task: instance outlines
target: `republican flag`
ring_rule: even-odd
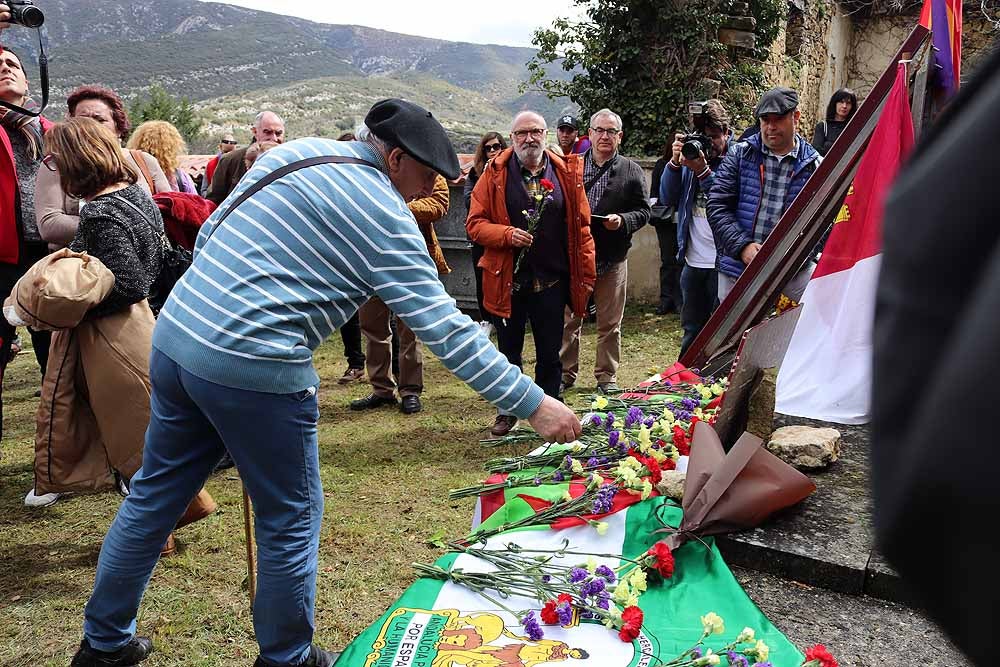
[[[919,23],[932,31],[932,43],[931,62],[935,72],[931,80],[946,98],[957,92],[960,82],[962,35],[962,0],[924,0]]]
[[[780,370],[777,383],[776,410],[781,413],[845,424],[868,423],[870,416],[871,357],[872,351],[871,337],[877,279],[881,260],[881,240],[884,200],[904,159],[912,148],[914,137],[908,98],[906,65],[899,64],[895,82],[815,271],[802,297],[802,312]]]

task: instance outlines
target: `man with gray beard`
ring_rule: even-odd
[[[498,347],[511,364],[521,367],[526,324],[530,322],[536,348],[535,381],[548,395],[558,398],[562,368],[559,356],[563,327],[563,313],[567,305],[577,316],[584,316],[596,277],[594,243],[590,230],[590,208],[583,185],[583,161],[579,155],[560,156],[544,149],[547,131],[545,119],[537,112],[523,111],[514,118],[510,135],[512,146],[488,163],[473,190],[467,224],[469,238],[486,249],[478,265],[483,269],[483,305],[497,320]],[[496,436],[506,435],[517,422],[516,416],[500,411],[490,432]]]

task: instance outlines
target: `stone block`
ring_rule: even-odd
[[[726,45],[740,48],[753,49],[756,45],[756,35],[752,32],[722,28],[718,29],[718,38],[720,42]]]
[[[835,429],[826,427],[820,428],[801,425],[781,427],[771,435],[766,448],[785,462],[802,469],[816,469],[825,468],[839,459],[841,448],[841,433]]]
[[[762,370],[761,380],[753,390],[749,402],[747,426],[745,430],[767,442],[772,434],[774,414],[777,372],[776,367]]]
[[[757,22],[754,17],[746,16],[732,16],[723,19],[722,27],[728,29],[748,31],[751,32],[755,30]]]
[[[679,501],[683,499],[684,487],[686,477],[686,473],[673,470],[663,472],[661,482],[656,486],[659,493],[665,496]]]

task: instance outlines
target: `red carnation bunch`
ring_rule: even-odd
[[[680,426],[676,424],[673,427],[673,445],[677,448],[680,455],[686,456],[690,456],[690,444],[686,431]]]
[[[630,643],[638,637],[643,623],[643,612],[638,606],[630,606],[625,609],[622,614],[622,626],[619,631],[619,637],[624,642]]]
[[[555,191],[555,185],[549,180],[545,178],[540,179],[540,184],[542,188],[549,192]]]
[[[660,541],[653,545],[646,553],[654,558],[651,566],[665,579],[669,579],[673,575],[675,567],[675,560],[672,554],[672,551],[666,542]]]
[[[822,644],[817,644],[806,651],[805,656],[806,662],[803,663],[803,667],[838,667],[837,661]]]
[[[662,471],[670,471],[676,469],[676,462],[671,458],[666,458],[663,462],[659,464]]]
[[[547,601],[543,607],[540,614],[542,622],[549,625],[557,625],[561,623],[557,612],[557,605],[564,603],[572,604],[573,599],[571,595],[564,593],[559,595],[557,599]]]

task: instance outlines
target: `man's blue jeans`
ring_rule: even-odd
[[[682,357],[709,319],[717,304],[717,290],[718,282],[717,273],[714,268],[698,268],[692,267],[685,262],[681,274],[680,280],[683,297],[683,304],[681,312],[681,322],[683,333],[680,352]]]
[[[150,424],[146,434],[143,464],[131,481],[130,494],[124,501],[104,541],[100,554],[94,591],[85,609],[84,635],[93,648],[114,652],[135,636],[137,609],[165,540],[193,497],[201,488],[227,448],[253,501],[259,554],[254,626],[263,659],[274,664],[297,664],[307,659],[313,634],[318,545],[323,508],[323,495],[319,472],[317,434],[318,405],[315,387],[295,394],[271,394],[224,387],[192,375],[154,348],[149,362],[152,387]]]

